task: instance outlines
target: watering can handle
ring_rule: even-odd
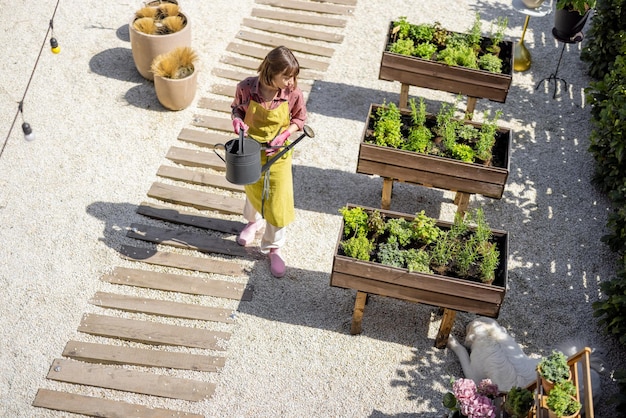
[[[225,151],[225,145],[220,143],[214,145],[214,149],[213,150],[216,155],[225,163],[226,163],[226,161],[224,157],[223,157],[218,153],[217,152],[217,148],[220,147],[224,148]]]
[[[280,158],[306,136],[312,138],[316,137],[314,132],[307,124],[303,128],[303,134],[297,138],[294,142],[283,148],[280,152],[275,155],[263,165],[261,171],[264,172],[276,161]]]
[[[238,154],[241,155],[245,155],[244,152],[244,130],[242,129],[240,129],[239,134],[239,149]]]

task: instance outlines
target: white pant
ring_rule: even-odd
[[[265,230],[261,242],[260,248],[262,253],[267,254],[271,248],[280,248],[285,244],[286,238],[286,227],[279,227],[272,225],[265,220]],[[243,213],[244,218],[249,222],[255,222],[264,221],[261,215],[252,205],[246,197]]]

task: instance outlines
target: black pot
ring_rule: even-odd
[[[557,9],[555,12],[553,34],[560,42],[573,43],[582,41],[583,37],[582,31],[591,11],[591,8],[583,15],[576,11],[561,9]]]

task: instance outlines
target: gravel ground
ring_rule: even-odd
[[[518,41],[525,18],[506,1],[359,1],[345,29],[333,29],[346,37],[337,47],[323,81],[316,82],[309,98],[309,123],[317,138],[303,141],[294,151],[297,221],[290,227],[285,256],[290,270],[283,280],[271,278],[265,260],[242,260],[250,277],[235,279],[255,286],[253,301],[237,303],[217,298],[181,295],[102,283],[100,277],[116,266],[138,267],[118,256],[121,244],[138,244],[124,235],[132,222],[151,223],[134,212],[153,182],[170,146],[180,145],[176,134],[192,122],[196,104],[181,112],[168,112],[158,104],[152,83],[143,80],[132,64],[127,23],[140,1],[61,2],[53,26],[63,52],[53,56],[46,45],[31,82],[30,76],[56,2],[44,0],[37,3],[0,1],[14,18],[3,20],[0,40],[5,54],[0,101],[1,126],[7,134],[27,83],[31,84],[22,110],[39,139],[30,143],[22,139],[20,116],[0,159],[0,315],[0,415],[8,417],[58,417],[70,414],[31,407],[37,388],[48,388],[219,417],[409,417],[440,417],[446,412],[440,403],[451,376],[462,376],[455,354],[432,347],[440,321],[436,308],[372,296],[366,308],[361,336],[348,334],[355,292],[328,286],[340,218],[337,209],[348,202],[379,207],[382,180],[355,173],[358,146],[370,103],[398,100],[400,84],[378,80],[380,57],[389,22],[403,15],[414,23],[438,21],[449,30],[466,31],[480,12],[485,33],[497,16],[509,17],[508,39]],[[501,201],[472,195],[469,208],[483,207],[490,226],[510,232],[509,287],[499,320],[533,357],[545,354],[555,342],[576,336],[604,353],[607,369],[596,417],[615,416],[607,400],[617,389],[610,372],[626,366],[625,350],[597,327],[591,304],[601,297],[598,284],[613,277],[615,256],[600,242],[609,213],[608,200],[589,184],[595,163],[588,152],[589,108],[582,91],[589,83],[578,45],[567,45],[559,73],[569,84],[553,100],[551,88],[534,86],[555,69],[561,46],[551,37],[552,15],[531,19],[525,40],[534,61],[530,71],[515,74],[506,104],[478,100],[477,111],[502,109],[502,124],[514,130],[509,181]],[[96,342],[107,340],[77,332],[82,314],[106,312],[88,302],[98,290],[238,309],[234,325],[159,318],[107,310],[106,314],[233,332],[225,353],[227,364],[218,374],[155,369],[156,373],[214,382],[217,390],[210,400],[194,403],[60,383],[45,379],[50,365],[71,339]],[[198,98],[210,96],[211,85],[220,81],[211,73],[255,4],[252,0],[181,2],[193,25],[193,46],[201,52]],[[423,209],[432,217],[451,220],[455,210],[450,192],[397,183],[391,209],[411,214]],[[424,96],[430,104],[455,98],[446,93],[410,87],[411,97]],[[459,312],[453,333],[462,339],[465,325],[475,315]],[[207,354],[200,349],[166,349]]]

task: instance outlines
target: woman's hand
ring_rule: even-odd
[[[275,146],[279,147],[284,145],[286,141],[290,138],[291,134],[288,130],[285,130],[285,131],[272,140],[269,144],[271,146]],[[266,156],[271,156],[278,152],[278,149],[274,148],[270,148],[266,149]]]
[[[243,130],[245,136],[245,133],[246,135],[249,128],[246,124],[245,124],[241,118],[234,118],[232,121],[233,128],[235,134],[239,135],[241,130]]]

